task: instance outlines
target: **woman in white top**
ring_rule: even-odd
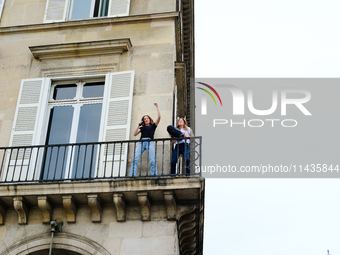
[[[190,176],[190,161],[189,157],[190,147],[190,139],[184,139],[177,141],[178,140],[174,140],[175,145],[176,143],[175,149],[173,152],[172,160],[171,165],[171,174],[176,174],[176,166],[178,159],[179,155],[183,155],[183,160],[185,161],[186,169],[186,174]],[[193,137],[194,135],[190,127],[187,126],[187,122],[184,118],[180,118],[177,122],[177,128],[183,133],[184,137]]]

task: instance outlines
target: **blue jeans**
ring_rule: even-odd
[[[186,174],[189,175],[190,173],[190,161],[189,156],[190,148],[190,144],[182,143],[178,144],[176,144],[175,149],[173,152],[171,166],[171,174],[176,174],[176,166],[178,159],[179,155],[183,154],[183,160],[185,160],[186,170]]]
[[[133,160],[131,165],[130,176],[136,176],[137,174],[137,168],[138,162],[142,154],[145,150],[147,150],[149,154],[149,159],[150,165],[151,175],[157,175],[157,168],[155,162],[155,149],[154,142],[152,141],[146,141],[144,142],[139,142],[135,151]],[[143,138],[140,140],[150,140],[150,138]]]

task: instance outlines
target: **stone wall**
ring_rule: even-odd
[[[131,70],[135,70],[135,77],[130,139],[135,139],[132,134],[143,115],[147,114],[156,119],[158,115],[153,103],[157,102],[163,116],[154,138],[168,138],[166,126],[172,123],[173,93],[174,86],[175,38],[175,18],[153,17],[136,21],[134,17],[127,17],[126,20],[118,22],[114,19],[101,21],[92,20],[72,22],[71,28],[67,22],[61,24],[50,24],[9,28],[0,28],[0,37],[1,49],[0,68],[1,72],[0,81],[0,146],[8,146],[21,82],[22,79],[97,74]],[[131,49],[120,54],[114,52],[110,53],[87,56],[60,57],[53,59],[35,59],[29,47],[47,45],[60,45],[74,43],[121,39],[129,38],[132,45]]]
[[[78,208],[76,224],[67,223],[66,217],[62,208],[54,208],[53,218],[64,223],[61,234],[55,234],[53,249],[61,248],[85,254],[84,251],[88,251],[92,254],[105,254],[103,250],[107,251],[110,255],[129,255],[133,254],[148,255],[169,255],[177,254],[178,250],[177,229],[175,221],[167,221],[164,208],[158,207],[154,208],[152,214],[152,221],[148,222],[141,222],[138,207],[132,207],[128,211],[127,222],[117,222],[116,219],[114,206],[103,206],[103,215],[101,223],[92,223],[90,208],[84,205]],[[0,227],[0,254],[8,254],[15,255],[25,251],[29,253],[35,251],[48,249],[50,240],[50,228],[49,224],[42,224],[41,211],[37,208],[31,208],[28,225],[18,225],[17,212],[13,209],[8,210],[6,216],[6,225]],[[92,252],[88,250],[92,248]]]

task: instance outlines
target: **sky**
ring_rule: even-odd
[[[228,0],[217,0],[211,1],[195,0],[195,73],[197,78],[238,78],[275,77],[290,78],[297,77],[340,78],[340,1],[336,0]],[[204,255],[327,255],[327,249],[331,255],[340,254],[340,180],[336,179],[206,179],[205,195]],[[222,143],[218,149],[224,149]]]

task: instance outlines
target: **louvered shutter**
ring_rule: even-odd
[[[46,79],[42,78],[43,79],[28,79],[22,80],[12,131],[10,142],[10,147],[15,147],[30,146],[39,143],[41,126],[41,119],[43,115],[44,106],[42,101],[47,98],[45,94],[47,88],[44,86]],[[8,181],[31,180],[34,178],[33,173],[41,170],[35,166],[38,153],[37,149],[24,148],[8,150],[7,158],[6,169],[2,178]]]
[[[134,71],[128,71],[126,72],[112,73],[108,75],[106,80],[105,97],[103,103],[103,108],[101,129],[102,131],[100,136],[102,141],[125,141],[129,140],[131,117],[132,103],[134,80]],[[101,164],[100,171],[97,177],[125,176],[127,160],[127,143],[119,143],[114,145],[112,144],[102,146],[100,158],[101,158]]]
[[[45,13],[44,19],[44,23],[48,23],[65,21],[68,8],[69,0],[47,0],[46,8]]]
[[[124,16],[128,16],[129,14],[130,4],[130,0],[110,0],[109,6],[109,10],[108,15],[110,17]]]
[[[1,18],[3,9],[5,1],[6,0],[0,0],[0,20]]]

